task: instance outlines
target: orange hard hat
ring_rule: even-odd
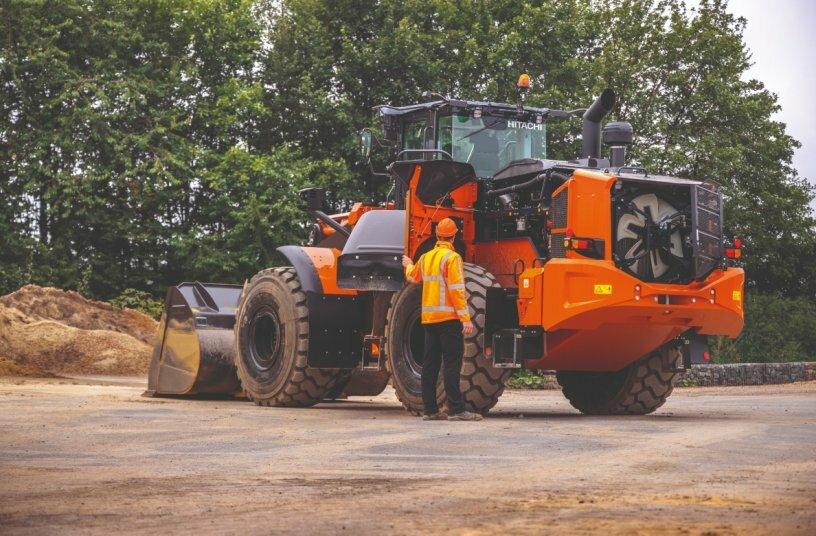
[[[444,218],[437,224],[436,231],[436,235],[441,238],[449,238],[455,236],[458,230],[456,223],[452,219],[448,218]]]

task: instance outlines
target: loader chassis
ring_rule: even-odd
[[[355,204],[348,213],[325,215],[322,189],[303,190],[304,207],[315,219],[308,246],[284,246],[278,249],[292,267],[263,270],[243,287],[185,284],[170,289],[150,375],[149,392],[158,394],[237,393],[241,388],[257,403],[269,405],[309,405],[342,394],[375,394],[389,378],[406,410],[421,413],[422,328],[419,322],[419,286],[404,283],[400,261],[403,252],[415,259],[434,246],[436,223],[448,216],[460,227],[453,244],[465,261],[465,283],[476,332],[466,338],[461,386],[468,409],[484,413],[496,404],[512,368],[554,369],[570,403],[585,413],[648,413],[660,406],[671,392],[673,378],[699,351],[701,336],[717,334],[736,337],[742,326],[743,271],[728,264],[724,254],[722,195],[715,184],[653,175],[624,165],[625,147],[631,140],[631,126],[611,122],[603,137],[612,146],[609,161],[600,156],[600,122],[614,105],[615,95],[607,89],[587,110],[567,111],[451,99],[404,107],[380,107],[383,144],[392,148],[393,161],[388,167],[393,195],[382,204]],[[583,114],[583,157],[570,161],[546,160],[546,123]],[[445,403],[440,381],[439,404]]]

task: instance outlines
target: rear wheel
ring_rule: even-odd
[[[421,302],[421,285],[408,285],[393,297],[386,324],[388,365],[392,383],[399,399],[408,412],[419,415],[423,410],[421,387],[422,360],[424,352],[424,331],[420,322]],[[492,366],[492,360],[484,355],[484,336],[486,293],[487,287],[498,286],[492,275],[479,266],[464,263],[465,283],[472,320],[476,329],[472,335],[465,337],[463,363],[460,378],[460,387],[467,410],[484,414],[494,407],[504,390],[505,382],[511,371],[507,369],[497,369]],[[444,407],[445,401],[443,382],[440,374],[437,384],[437,402],[440,408]]]
[[[255,275],[246,286],[239,303],[235,326],[235,352],[238,377],[249,398],[260,405],[283,406],[310,406],[320,401],[336,381],[339,371],[312,368],[307,365],[309,324],[306,298],[294,268],[286,267],[263,270]]]
[[[617,372],[558,371],[556,376],[564,394],[573,407],[586,414],[597,415],[642,415],[650,413],[663,405],[673,390],[673,381],[678,373],[676,368],[678,360],[683,358],[680,352],[674,345],[667,345],[651,353]]]

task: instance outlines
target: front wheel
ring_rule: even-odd
[[[263,270],[255,275],[246,286],[240,300],[235,323],[235,357],[238,376],[248,397],[260,405],[275,406],[310,406],[321,401],[340,375],[339,371],[309,367],[307,362],[309,326],[306,298],[294,268],[286,267]]]
[[[683,358],[680,352],[674,345],[666,345],[629,365],[620,371],[612,372],[558,371],[555,376],[570,404],[583,413],[593,415],[642,415],[650,413],[662,406],[673,391],[673,381],[678,373],[676,367],[678,360]]]
[[[421,391],[422,360],[424,352],[424,331],[420,322],[421,302],[421,285],[413,284],[405,287],[393,297],[388,315],[386,328],[387,340],[387,364],[393,386],[399,399],[408,412],[419,415],[423,410]],[[494,407],[504,390],[505,383],[511,371],[507,369],[493,368],[491,359],[484,355],[484,338],[486,295],[487,287],[498,286],[493,275],[478,266],[464,263],[465,284],[472,321],[476,329],[474,333],[465,338],[463,362],[460,377],[460,387],[467,411],[485,414]],[[437,400],[440,408],[445,407],[445,397],[441,373],[437,383]]]

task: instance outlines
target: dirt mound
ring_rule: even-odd
[[[89,300],[76,293],[29,285],[0,299],[0,357],[14,364],[0,368],[0,375],[29,375],[42,371],[53,374],[104,374],[125,375],[146,373],[152,353],[152,343],[157,327],[157,322],[137,311],[118,308],[105,303]]]
[[[20,364],[10,360],[0,358],[0,377],[12,376],[19,377],[53,377],[54,375],[46,371],[34,366]]]
[[[0,305],[21,311],[32,321],[43,320],[50,320],[73,327],[86,330],[98,330],[113,331],[126,334],[136,338],[147,344],[152,344],[158,324],[151,318],[135,310],[119,308],[104,302],[90,300],[73,291],[65,291],[50,287],[41,287],[27,284],[16,292],[0,297]]]

